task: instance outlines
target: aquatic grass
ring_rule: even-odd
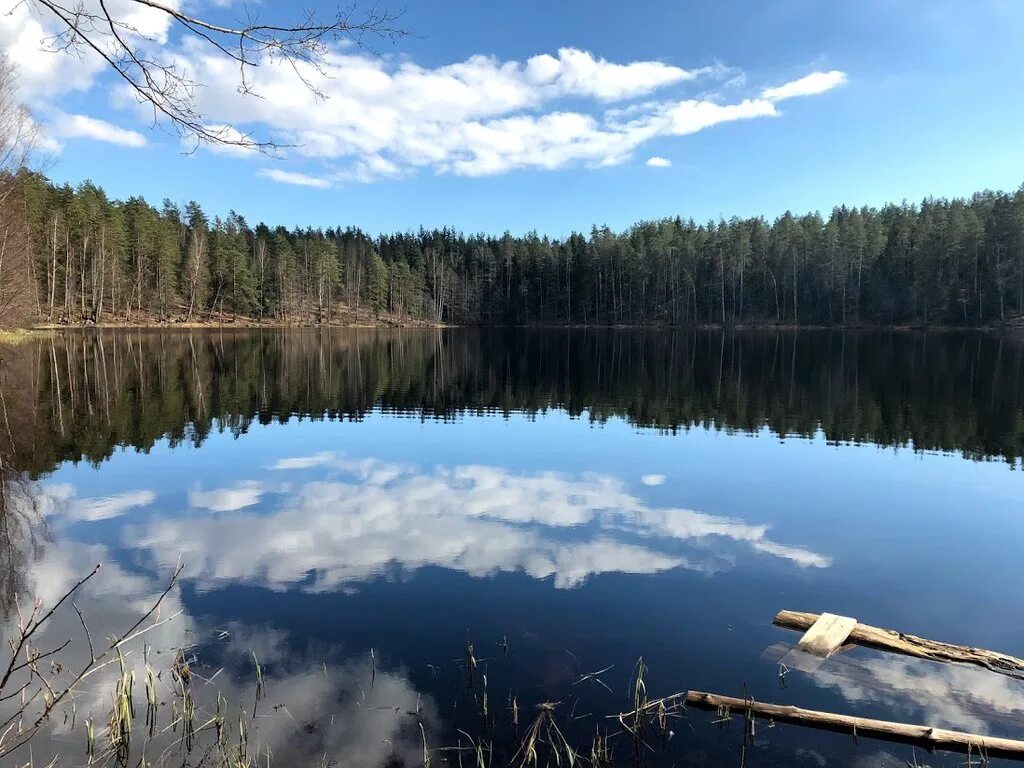
[[[263,670],[256,655],[255,651],[250,649],[253,661],[255,671],[256,681],[253,710],[253,717],[256,717],[259,704],[265,693],[265,683],[263,674]]]
[[[248,765],[248,731],[244,714],[240,710],[238,718],[238,738],[237,763],[243,765]]]
[[[12,329],[0,329],[0,345],[11,346],[16,346],[35,339],[44,338],[49,332],[40,330],[32,329],[10,328]]]
[[[594,738],[591,744],[589,760],[592,768],[610,768],[613,762],[613,755],[608,736],[607,728],[602,735],[600,725],[596,725]]]
[[[486,751],[482,740],[474,740],[472,736],[462,729],[458,729],[459,736],[465,736],[469,742],[475,758],[475,764],[474,768],[489,768],[493,751],[493,743],[488,743]],[[463,765],[462,760],[462,754],[461,737],[458,748],[458,758],[460,767]]]
[[[483,720],[483,733],[476,736],[458,727],[458,747],[431,746],[427,738],[423,699],[418,694],[415,709],[402,712],[398,706],[367,707],[413,716],[420,735],[419,751],[424,768],[436,768],[438,754],[456,750],[459,768],[488,768],[498,764],[512,768],[613,768],[618,757],[613,746],[616,736],[632,737],[638,765],[657,737],[663,750],[673,735],[672,720],[685,710],[683,693],[654,700],[649,694],[650,671],[642,657],[634,667],[629,683],[632,711],[618,715],[622,731],[597,722],[592,731],[575,732],[574,723],[594,716],[575,713],[578,701],[546,701],[536,705],[537,715],[520,735],[519,697],[509,688],[507,699],[508,719],[503,727],[492,721],[490,690],[494,671],[483,667],[476,692]],[[128,654],[118,655],[107,733],[96,738],[91,714],[86,720],[86,760],[87,764],[164,768],[180,765],[210,768],[275,768],[269,746],[264,750],[255,739],[255,715],[249,716],[241,706],[233,723],[228,716],[229,704],[222,694],[194,681],[205,679],[195,670],[203,668],[197,655],[186,656],[186,649],[176,649],[171,664],[175,686],[169,690],[172,718],[161,730],[150,724],[151,710],[160,706],[160,676],[147,661],[144,668],[147,728],[140,755],[132,740],[132,722],[137,715],[133,701],[135,676],[127,661]],[[743,743],[739,756],[742,765],[757,734],[758,719],[747,710],[743,712]],[[158,756],[146,754],[153,733],[178,733]],[[494,747],[514,732],[514,755],[498,760]],[[255,686],[265,692],[266,680],[262,665],[251,651]],[[714,722],[725,728],[737,712],[727,706],[718,709]],[[969,748],[966,766],[984,766],[985,756]],[[607,673],[606,667],[568,682],[569,688]],[[307,729],[281,704],[272,708],[291,717],[297,732]],[[311,765],[339,766],[327,752]],[[200,698],[208,703],[213,711],[204,711]],[[744,701],[753,701],[744,685]],[[108,746],[100,752],[96,747],[100,742]],[[497,728],[497,739],[487,735]]]
[[[554,716],[558,702],[544,702],[537,705],[538,715],[526,730],[519,749],[512,759],[512,763],[516,768],[537,767],[539,758],[539,747],[546,744],[550,751],[550,758],[560,767],[563,756],[569,768],[574,768],[579,757],[557,724]]]
[[[423,768],[430,768],[430,753],[427,744],[424,727],[421,720],[418,724],[421,735],[422,745],[422,760]]]
[[[133,689],[135,677],[135,672],[126,669],[124,656],[118,648],[117,657],[120,668],[120,673],[116,682],[113,699],[113,704],[107,728],[108,740],[112,751],[118,763],[123,766],[127,765],[131,750],[132,730],[132,722],[135,715],[133,697]]]
[[[84,725],[86,733],[86,755],[90,763],[91,763],[95,750],[95,731],[93,722],[91,717],[85,720]]]
[[[684,717],[681,713],[685,711],[685,693],[677,694],[653,700],[649,698],[646,680],[649,670],[642,656],[634,667],[631,683],[633,709],[615,716],[607,716],[618,720],[624,732],[629,734],[633,739],[637,760],[642,748],[654,751],[647,741],[648,733],[652,731],[663,751],[667,747],[668,741],[675,735],[669,723],[673,718]]]
[[[145,691],[147,704],[146,713],[146,720],[145,724],[147,729],[148,737],[152,738],[155,730],[159,705],[156,684],[156,678],[152,668],[147,661],[145,666],[146,670]]]
[[[477,668],[477,660],[475,656],[473,643],[467,638],[465,649],[465,665],[467,684],[467,691],[473,688],[475,677],[475,672]]]
[[[370,658],[371,674],[371,678],[370,687],[372,691],[375,683],[376,673],[376,661],[375,652],[373,647],[371,647],[369,653]]]
[[[731,722],[731,708],[727,705],[720,705],[716,711],[716,717],[712,722],[715,724],[726,724]]]
[[[187,687],[183,690],[182,699],[182,707],[181,714],[183,726],[182,733],[182,738],[186,752],[191,752],[194,743],[195,733],[195,704],[191,689]]]
[[[589,680],[592,680],[606,689],[610,693],[614,693],[612,690],[599,676],[615,668],[613,664],[600,670],[585,674],[572,683],[573,687]]]
[[[633,691],[633,704],[635,712],[639,712],[647,707],[648,702],[645,678],[647,667],[642,655],[634,666],[632,687]]]
[[[482,726],[483,734],[487,735],[489,727],[489,702],[488,677],[486,671],[482,675],[481,709],[482,719]]]
[[[506,704],[508,720],[492,711],[491,689],[502,666],[498,661],[494,669],[476,657],[472,642],[465,642],[466,679],[473,681],[472,700],[459,694],[459,658],[449,661],[456,706],[467,700],[466,719],[483,732],[475,736],[452,724],[460,735],[458,747],[430,746],[426,733],[432,708],[419,690],[412,710],[386,702],[361,709],[393,712],[407,746],[415,750],[415,728],[419,728],[422,768],[434,768],[439,754],[457,750],[459,768],[491,768],[492,764],[516,768],[609,768],[617,763],[613,743],[616,737],[632,738],[634,750],[622,750],[640,763],[645,752],[660,745],[663,751],[673,737],[673,718],[685,717],[685,693],[654,699],[650,696],[651,674],[644,657],[637,658],[627,685],[631,710],[616,716],[622,727],[609,729],[607,721],[581,729],[575,724],[593,717],[577,698],[536,704],[536,717],[521,731],[517,691],[508,688]],[[222,666],[207,680],[203,642],[172,649],[164,676],[151,664],[147,646],[143,646],[143,664],[137,672],[128,661],[135,650],[113,647],[111,695],[100,698],[111,706],[105,732],[96,733],[92,711],[85,720],[87,764],[167,768],[177,764],[210,768],[265,768],[274,768],[270,747],[261,747],[255,705],[251,716],[239,705],[236,721],[231,718],[228,700],[209,684],[231,665]],[[758,726],[772,728],[775,722],[762,715],[755,716],[750,706],[743,708],[741,764],[757,734]],[[256,706],[266,699],[267,675],[257,655],[249,648]],[[137,673],[145,682],[146,730],[138,737],[134,696]],[[318,713],[307,723],[300,709],[298,722],[282,702],[270,708],[291,718],[296,735],[316,733]],[[610,689],[602,679],[613,667],[609,666],[561,682],[570,690],[588,682]],[[734,700],[733,707],[719,706],[713,722],[726,729],[740,708]],[[966,766],[984,765],[988,757],[969,744]],[[170,705],[171,718],[159,729],[155,726],[160,706]],[[160,737],[164,752],[153,758],[147,754],[153,737]],[[371,650],[371,676],[376,676],[376,649]],[[74,697],[67,701],[72,719],[77,712]],[[337,765],[325,753],[318,765]],[[743,702],[754,702],[743,684]],[[239,692],[239,700],[248,701],[248,687]],[[399,719],[413,715],[417,725]],[[403,756],[392,747],[393,760]],[[322,662],[325,679],[331,677]]]

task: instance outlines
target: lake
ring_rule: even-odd
[[[224,712],[232,745],[246,720],[246,754],[283,766],[532,765],[526,744],[539,715],[536,765],[568,764],[566,742],[593,764],[828,766],[964,765],[965,757],[763,721],[750,730],[741,715],[672,710],[637,743],[612,716],[633,709],[639,658],[649,699],[694,689],[842,713],[1020,738],[1024,682],[986,671],[853,648],[810,673],[778,664],[800,635],[771,625],[779,609],[836,613],[925,637],[1024,655],[1024,521],[1024,341],[986,334],[575,330],[331,330],[67,332],[4,350],[1,371],[4,524],[0,533],[0,601],[10,626],[16,595],[55,600],[100,562],[103,567],[75,599],[95,641],[124,632],[152,605],[181,559],[181,579],[160,607],[160,625],[132,644],[123,668],[136,671],[133,754],[194,764],[202,757],[207,719]],[[58,751],[67,764],[84,763],[89,718],[101,759],[118,664],[87,679],[70,715],[60,715],[33,743],[36,762]],[[45,628],[52,642],[75,638],[61,656],[71,669],[90,656],[79,616],[65,605]],[[174,719],[182,712],[180,669],[186,662],[199,731],[188,745]],[[161,691],[152,738],[142,723],[147,662]]]

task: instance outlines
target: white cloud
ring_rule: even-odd
[[[80,499],[69,504],[67,517],[69,520],[86,521],[96,521],[117,518],[132,509],[150,505],[155,499],[155,494],[148,490],[138,490],[125,492],[104,497]]]
[[[652,156],[647,160],[645,164],[650,167],[663,168],[671,167],[672,163],[670,159],[658,156]]]
[[[841,85],[847,81],[847,77],[844,72],[834,70],[826,72],[816,72],[778,87],[765,88],[761,94],[762,98],[771,101],[776,102],[791,98],[821,94]]]
[[[544,53],[528,60],[525,67],[526,79],[537,87],[551,89],[560,94],[578,96],[591,96],[603,101],[616,101],[626,98],[634,98],[670,84],[694,79],[706,70],[690,71],[653,61],[638,62],[622,65],[595,58],[591,53],[571,48],[561,48],[556,58]]]
[[[599,167],[622,163],[648,141],[660,137],[688,135],[726,122],[778,116],[774,100],[762,97],[724,103],[712,96],[696,99],[634,101],[671,85],[720,74],[721,69],[688,71],[651,61],[617,65],[575,49],[562,49],[557,57],[542,54],[523,63],[477,56],[460,63],[432,69],[337,51],[328,56],[328,79],[320,81],[315,72],[304,73],[318,81],[327,99],[320,101],[296,83],[294,71],[271,63],[255,73],[253,87],[266,98],[252,102],[239,97],[233,81],[234,68],[220,58],[194,51],[187,58],[199,79],[212,85],[199,93],[201,109],[221,123],[241,124],[254,133],[265,132],[294,147],[293,154],[331,168],[320,176],[296,175],[289,181],[323,187],[336,183],[398,177],[426,169],[443,174],[484,177],[520,169],[551,170],[573,165]],[[797,87],[781,86],[781,99],[799,95]]]
[[[695,133],[718,124],[760,117],[773,117],[778,115],[773,103],[762,99],[752,100],[748,99],[739,103],[724,105],[705,100],[688,100],[668,107],[665,116],[668,122],[665,132],[671,135],[681,136]]]
[[[263,496],[265,490],[261,483],[254,482],[244,482],[232,487],[205,491],[197,489],[189,493],[189,502],[192,507],[210,510],[216,512],[236,511],[257,504]]]
[[[60,44],[52,38],[60,29],[55,17],[31,2],[9,3],[0,10],[0,47],[19,68],[20,97],[32,107],[51,105],[53,98],[71,92],[88,90],[107,66],[98,53],[84,46],[79,50],[54,50]],[[118,33],[133,44],[160,46],[167,43],[172,20],[166,13],[131,0],[106,0],[106,9],[124,23]],[[114,52],[112,33],[98,25],[90,34],[101,48],[108,52]],[[101,12],[100,0],[82,0],[81,6],[84,13]],[[173,8],[179,7],[177,0],[170,0],[165,4]]]
[[[644,485],[651,486],[659,486],[665,483],[667,478],[664,474],[646,474],[641,477],[641,481]]]
[[[34,108],[47,103],[54,97],[66,93],[88,89],[104,64],[96,55],[77,56],[47,50],[45,41],[55,30],[49,26],[44,26],[45,17],[35,11],[32,3],[14,3],[12,7],[0,11],[0,48],[18,68],[19,97]]]
[[[236,86],[237,71],[231,62],[192,45],[183,50],[179,61],[208,86],[197,93],[200,109],[216,124],[233,124],[255,135],[270,135],[293,148],[286,151],[293,157],[321,163],[325,171],[314,175],[285,169],[261,172],[279,181],[323,188],[339,183],[364,182],[404,176],[421,170],[468,176],[496,175],[518,169],[557,169],[572,165],[599,167],[625,162],[637,148],[657,137],[688,135],[722,123],[778,115],[774,102],[763,97],[722,104],[717,97],[636,101],[668,87],[735,72],[718,66],[690,71],[653,61],[617,64],[576,49],[561,49],[556,56],[542,54],[521,62],[482,56],[435,68],[333,49],[327,56],[325,79],[313,70],[300,72],[317,83],[326,98],[321,100],[296,82],[296,73],[281,63],[267,63],[253,74],[252,87],[265,98],[254,100],[239,96]]]
[[[73,92],[87,92],[95,86],[101,74],[107,71],[107,64],[98,53],[89,48],[58,50],[60,43],[53,37],[62,30],[53,15],[40,9],[36,3],[6,3],[10,7],[0,9],[0,48],[16,66],[19,99],[43,117],[50,116],[42,125],[44,135],[41,149],[52,153],[60,149],[59,139],[80,138],[96,140],[131,147],[140,147],[146,144],[146,138],[139,132],[122,128],[91,116],[64,113],[54,107],[62,97]],[[107,0],[106,8],[124,23],[119,32],[123,38],[142,49],[157,48],[167,43],[172,20],[167,14],[131,0]],[[115,49],[109,30],[100,27],[90,33],[104,52],[113,53]],[[99,0],[82,0],[82,12],[100,12]],[[178,0],[170,0],[169,7],[178,7]]]
[[[574,477],[551,472],[517,476],[500,468],[470,465],[422,471],[414,467],[369,459],[353,460],[328,454],[282,459],[273,466],[294,471],[314,470],[316,479],[295,485],[274,507],[255,513],[184,520],[156,516],[125,531],[126,539],[150,549],[158,559],[180,554],[210,587],[224,581],[256,583],[281,590],[302,582],[309,591],[332,590],[366,581],[397,565],[407,572],[429,566],[444,567],[479,577],[517,570],[539,579],[551,578],[557,588],[575,587],[596,573],[654,573],[679,567],[708,572],[729,569],[741,553],[758,553],[787,560],[802,568],[828,568],[831,559],[806,549],[779,544],[769,538],[767,526],[680,508],[652,507],[627,491],[623,483],[608,475],[589,473]],[[217,496],[220,507],[231,506]]]
[[[285,458],[277,461],[270,468],[280,470],[287,470],[306,469],[329,464],[334,462],[336,459],[334,452],[323,452],[310,456]]]
[[[251,72],[249,85],[262,99],[239,94],[237,62],[189,35],[170,36],[167,16],[128,0],[110,0],[159,45],[159,54],[203,86],[194,92],[198,111],[232,137],[272,138],[280,144],[283,158],[304,165],[259,170],[260,175],[282,183],[325,189],[338,184],[399,178],[420,172],[474,176],[496,175],[519,169],[553,170],[570,166],[603,167],[627,162],[638,149],[655,138],[688,135],[726,122],[777,116],[776,101],[826,92],[846,79],[842,71],[818,72],[742,100],[722,95],[743,87],[742,72],[719,65],[689,69],[654,60],[615,63],[588,51],[568,47],[516,61],[481,55],[437,67],[425,67],[404,59],[366,55],[340,44],[328,49],[322,71],[308,65],[267,60]],[[114,103],[128,108],[142,120],[152,120],[152,109],[138,103],[127,85],[107,76],[97,56],[74,57],[40,50],[40,41],[56,30],[45,16],[32,13],[30,4],[21,4],[0,25],[0,41],[25,72],[25,93],[37,104],[52,109],[55,98],[72,91],[107,88]],[[142,136],[107,124],[78,123],[77,135],[136,146]],[[261,155],[240,148],[211,145],[211,150],[253,160]],[[701,98],[683,98],[679,88],[710,80]],[[301,78],[316,84],[323,99],[302,84]]]
[[[992,721],[998,720],[1010,725],[1017,723],[1024,710],[1024,684],[1020,680],[959,664],[944,664],[916,659],[886,656],[863,659],[851,656],[832,660],[812,675],[811,680],[819,687],[837,689],[848,702],[857,706],[872,701],[916,719],[923,711],[931,725],[977,732],[990,730]]]
[[[831,566],[831,558],[799,547],[793,547],[782,545],[764,538],[752,542],[752,547],[757,551],[791,561],[802,567],[825,568]]]
[[[252,142],[252,137],[230,125],[218,124],[208,124],[203,127],[209,135],[218,139],[220,143],[210,143],[207,148],[214,153],[243,158],[256,158],[261,156],[261,150],[246,142]],[[195,142],[184,139],[182,143],[186,151],[191,151],[196,148]]]
[[[297,172],[286,171],[281,169],[271,168],[264,168],[259,171],[260,175],[280,183],[317,188],[327,188],[331,184],[329,180]]]
[[[141,134],[135,131],[122,128],[105,121],[79,114],[56,113],[47,123],[47,130],[52,137],[61,139],[76,138],[86,138],[127,147],[142,147],[146,145],[146,138]]]

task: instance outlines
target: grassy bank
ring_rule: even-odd
[[[43,337],[47,334],[47,330],[34,328],[26,329],[19,328],[5,329],[0,328],[0,345],[9,346],[15,346],[29,341],[35,339]]]

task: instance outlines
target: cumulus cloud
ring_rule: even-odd
[[[778,116],[777,101],[823,93],[846,81],[842,71],[816,72],[744,99],[726,95],[745,87],[741,72],[719,65],[690,69],[655,60],[616,62],[571,46],[516,61],[482,55],[428,68],[406,59],[366,55],[340,45],[328,48],[322,68],[270,59],[251,72],[250,86],[262,99],[239,94],[237,62],[190,35],[169,36],[166,16],[129,0],[109,0],[156,43],[159,56],[205,86],[195,91],[195,108],[229,138],[270,137],[279,142],[288,168],[258,170],[260,176],[277,182],[321,189],[340,184],[398,178],[422,172],[483,177],[523,169],[553,170],[570,166],[601,167],[627,162],[639,148],[653,139],[688,135],[727,122]],[[41,50],[41,41],[55,31],[44,16],[31,13],[32,4],[21,4],[0,25],[0,41],[26,73],[26,92],[36,102],[52,106],[54,99],[70,91],[109,88],[114,102],[137,111],[140,119],[152,119],[152,109],[137,103],[128,86],[104,75],[99,57],[85,55],[82,60]],[[127,143],[142,138],[82,123],[78,135]],[[252,160],[260,155],[237,147],[211,145],[211,150]],[[688,99],[681,91],[698,83],[704,96]],[[305,87],[303,81],[316,83],[318,94]]]
[[[672,163],[670,159],[658,156],[652,156],[647,160],[645,164],[650,167],[663,168],[671,167]]]
[[[54,98],[69,93],[89,90],[107,66],[98,53],[83,46],[80,51],[54,49],[60,45],[52,37],[60,30],[51,14],[40,10],[34,3],[7,3],[7,7],[0,14],[0,47],[19,68],[20,97],[32,107],[50,106]],[[106,10],[123,22],[118,34],[131,43],[159,46],[167,43],[172,20],[167,14],[132,0],[106,0]],[[109,31],[98,28],[94,38],[107,54],[116,51]],[[86,13],[101,13],[100,0],[81,0],[82,11]],[[170,0],[165,4],[176,9],[181,4],[176,0]]]
[[[328,58],[323,102],[295,83],[295,73],[280,65],[261,67],[253,86],[265,97],[254,103],[241,99],[232,82],[233,67],[206,52],[193,51],[187,58],[200,80],[212,84],[199,94],[201,108],[219,121],[266,131],[295,146],[293,152],[307,162],[318,161],[330,169],[315,177],[318,184],[373,181],[428,170],[447,175],[488,176],[520,169],[551,170],[573,165],[597,167],[623,163],[641,146],[654,138],[687,135],[727,122],[778,116],[775,100],[827,91],[829,79],[806,79],[771,90],[772,98],[762,96],[727,103],[716,97],[640,100],[668,87],[720,75],[720,69],[686,70],[656,62],[612,63],[584,51],[566,48],[554,56],[545,54],[520,62],[475,55],[463,62],[430,69],[418,65],[334,51]]]
[[[743,552],[782,558],[800,567],[827,568],[830,558],[803,548],[779,544],[768,536],[769,527],[681,508],[653,507],[632,494],[614,477],[594,473],[572,476],[551,472],[521,475],[494,467],[467,465],[423,471],[414,466],[324,454],[282,459],[273,465],[284,471],[315,470],[313,479],[298,484],[274,506],[258,513],[183,520],[155,516],[125,531],[126,539],[151,550],[157,558],[180,552],[207,585],[236,580],[282,590],[298,584],[312,591],[333,590],[372,579],[396,565],[407,572],[434,565],[481,577],[499,572],[520,571],[538,579],[551,578],[558,588],[571,588],[600,572],[653,573],[680,567],[707,572],[728,569]]]
[[[644,485],[651,486],[658,486],[664,484],[667,478],[664,474],[646,474],[641,477],[641,481]],[[648,165],[653,164],[649,162]]]
[[[263,484],[256,482],[245,482],[231,487],[204,491],[200,489],[193,490],[189,495],[189,502],[192,507],[218,512],[236,511],[259,503],[265,491]]]
[[[106,121],[79,114],[58,113],[48,121],[47,126],[48,133],[56,139],[83,138],[129,147],[142,147],[146,145],[146,138],[139,132],[119,127]]]

